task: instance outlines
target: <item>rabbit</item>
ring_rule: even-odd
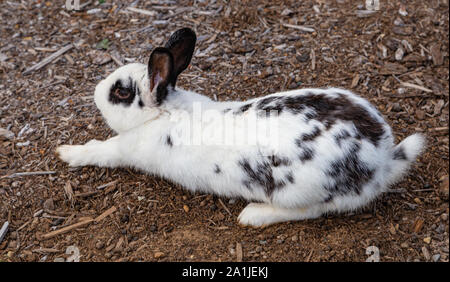
[[[391,129],[377,109],[366,100],[347,90],[337,88],[303,89],[277,93],[244,101],[219,102],[205,96],[176,87],[177,78],[189,65],[195,49],[196,35],[190,28],[183,28],[172,34],[165,46],[155,48],[151,54],[147,65],[136,63],[121,66],[96,86],[94,97],[95,103],[109,126],[118,134],[105,141],[92,140],[84,145],[62,145],[55,150],[59,158],[71,166],[132,167],[152,175],[157,175],[178,184],[193,192],[204,192],[226,197],[240,197],[250,202],[238,215],[238,223],[243,226],[261,227],[280,222],[313,219],[329,213],[349,212],[362,208],[388,189],[393,184],[400,180],[425,147],[426,137],[418,133],[411,135],[395,146]],[[257,141],[251,142],[242,136],[252,132],[245,125],[251,117],[256,117],[255,125],[263,127],[271,123],[276,124],[270,138],[263,140],[265,135],[258,132],[247,135]],[[211,133],[218,131],[240,132],[229,138]],[[200,113],[209,118],[197,118]]]

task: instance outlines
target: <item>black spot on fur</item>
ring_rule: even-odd
[[[343,94],[341,94],[336,98],[331,98],[322,94],[317,95],[303,95],[292,97],[286,97],[291,99],[287,104],[294,108],[297,107],[302,109],[302,105],[313,109],[317,114],[315,118],[325,124],[326,128],[329,129],[338,120],[347,121],[352,122],[360,134],[376,146],[384,133],[383,127],[366,109],[359,105],[354,103]]]
[[[296,183],[295,182],[292,172],[288,172],[285,176],[288,181],[292,184]]]
[[[166,138],[166,144],[170,147],[174,146],[173,145],[173,143],[170,135],[167,135]]]
[[[136,85],[136,83],[130,78],[129,77],[128,81],[118,80],[113,84],[111,88],[109,93],[108,100],[113,104],[122,104],[126,106],[128,106],[132,104],[134,100],[136,95],[140,95],[140,93],[139,89]]]
[[[142,100],[140,98],[138,104],[141,108],[144,106],[144,105]]]
[[[285,157],[281,157],[274,155],[270,156],[269,157],[269,158],[273,167],[277,167],[281,165],[283,166],[287,166],[291,165],[291,161],[287,158]]]
[[[338,134],[334,135],[334,139],[338,146],[341,146],[341,141],[347,139],[351,137],[351,135],[347,130],[343,129]]]
[[[308,134],[304,134],[301,136],[301,140],[304,142],[309,142],[314,140],[319,136],[321,135],[321,130],[316,126],[314,126],[314,128],[312,132]]]
[[[221,172],[221,167],[220,169],[219,165],[215,164],[214,172],[217,174],[220,174]]]
[[[306,114],[305,112],[304,118],[306,122],[307,122],[315,118],[316,116],[316,114],[311,112],[307,112]]]
[[[280,97],[269,97],[261,99],[257,104],[256,108],[259,110],[258,115],[261,116],[267,116],[272,112],[276,112],[279,114],[281,114],[283,110],[283,105],[278,101],[282,101],[283,96]]]
[[[237,115],[245,113],[252,105],[253,104],[248,104],[244,105],[239,108],[235,111],[234,110],[233,114]]]
[[[268,97],[263,99],[258,102],[257,107],[260,110],[270,110],[275,109],[280,113],[288,111],[294,114],[301,114],[307,110],[304,116],[306,121],[313,119],[320,121],[328,131],[338,120],[352,122],[362,137],[367,138],[370,142],[376,146],[384,133],[383,125],[379,122],[362,106],[357,104],[352,101],[344,94],[338,94],[337,97],[331,97],[324,94],[316,94],[308,93],[303,95],[289,96]]]
[[[311,160],[314,156],[314,151],[310,148],[306,147],[301,149],[303,150],[302,151],[300,155],[299,154],[299,159],[303,162]]]
[[[246,187],[251,189],[252,185],[254,184],[258,185],[264,189],[267,195],[271,195],[277,186],[275,183],[272,172],[272,168],[269,162],[257,163],[255,167],[252,167],[247,159],[244,158],[238,162],[238,164],[244,172],[248,178],[243,181],[243,183]]]
[[[354,142],[345,156],[332,162],[326,173],[329,176],[333,179],[333,184],[324,187],[333,195],[344,195],[350,193],[355,193],[358,195],[361,193],[363,185],[370,181],[375,170],[369,168],[365,163],[360,160],[358,153],[360,150],[360,144]]]
[[[327,196],[328,197],[324,199],[323,203],[330,203],[333,199],[334,198],[332,194],[330,194]]]
[[[397,148],[396,148],[393,155],[393,159],[396,160],[407,160],[407,157],[404,151],[403,147],[399,147]]]

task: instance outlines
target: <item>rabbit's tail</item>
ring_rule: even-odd
[[[411,165],[416,159],[419,154],[421,153],[426,145],[426,141],[425,137],[421,134],[414,134],[409,136],[393,148],[392,155],[392,162],[390,175],[388,177],[387,181],[392,184],[400,180],[401,178],[407,171]]]

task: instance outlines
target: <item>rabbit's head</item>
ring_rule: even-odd
[[[95,102],[110,127],[114,130],[119,133],[126,131],[143,123],[149,119],[149,109],[161,106],[169,94],[175,91],[175,87],[178,75],[187,68],[193,55],[196,39],[195,33],[190,28],[183,28],[172,34],[164,47],[158,47],[154,49],[150,56],[147,66],[142,64],[135,63],[126,65],[119,68],[112,73],[97,85],[95,91]]]

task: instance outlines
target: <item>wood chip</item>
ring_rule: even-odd
[[[231,217],[232,215],[232,213],[230,211],[222,201],[220,198],[218,200],[219,202],[225,210]]]
[[[243,260],[243,252],[241,243],[237,242],[236,245],[236,250],[237,262],[242,262]]]
[[[154,11],[150,11],[142,9],[131,7],[129,7],[125,8],[129,11],[145,15],[152,16],[156,16],[158,13]]]
[[[65,186],[64,187],[65,194],[70,202],[73,202],[73,198],[74,194],[72,187],[70,183],[70,181],[67,181]]]
[[[350,88],[355,88],[358,84],[360,79],[360,75],[358,74],[356,74],[353,79],[351,84]]]
[[[74,197],[78,197],[83,198],[89,197],[93,195],[95,195],[99,193],[99,191],[89,191],[91,192],[87,192],[74,194]]]
[[[94,221],[93,219],[88,219],[90,220],[87,220],[80,222],[74,224],[48,233],[43,235],[42,238],[45,240],[70,231],[77,228],[87,225]]]
[[[311,69],[314,70],[315,70],[316,66],[316,58],[314,49],[311,49],[310,55],[311,63]]]
[[[434,92],[433,91],[429,89],[422,86],[406,82],[401,82],[401,86],[402,85],[405,87],[412,88],[426,92],[430,93]]]
[[[110,182],[99,186],[95,189],[103,189],[112,185],[115,185],[118,181],[117,180]]]
[[[7,139],[13,139],[14,137],[14,133],[6,129],[2,128],[0,128],[0,136],[5,137]]]
[[[2,226],[2,228],[0,230],[0,243],[1,243],[5,236],[8,230],[9,226],[9,222],[7,220]]]
[[[379,72],[379,73],[383,75],[400,74],[406,73],[408,70],[405,66],[395,63],[386,62],[381,68]]]
[[[423,226],[424,222],[424,220],[420,218],[417,218],[414,223],[412,229],[413,232],[415,233],[419,233],[421,230]]]
[[[308,27],[300,25],[285,24],[281,24],[284,26],[289,28],[293,28],[299,30],[312,33],[313,32],[315,32],[315,29]]]
[[[25,75],[37,70],[38,70],[50,63],[74,47],[73,43],[65,46],[56,52],[49,56],[44,59],[40,62],[27,69],[23,72],[23,75]]]
[[[58,253],[63,252],[57,249],[51,248],[38,248],[40,249],[36,249],[32,250],[32,252],[41,253]]]
[[[34,172],[21,172],[13,173],[13,174],[6,176],[1,177],[3,178],[10,178],[26,176],[44,175],[54,174],[57,172],[53,171],[36,171]]]
[[[442,65],[444,61],[444,58],[440,50],[441,48],[440,44],[436,43],[435,43],[430,46],[430,51],[434,65]]]
[[[398,35],[402,35],[406,36],[407,35],[411,35],[414,31],[414,30],[412,26],[394,26],[392,29],[393,32]]]
[[[98,222],[102,220],[113,213],[117,210],[115,206],[114,206],[110,208],[101,214],[101,215],[94,219],[96,223],[97,222]]]

